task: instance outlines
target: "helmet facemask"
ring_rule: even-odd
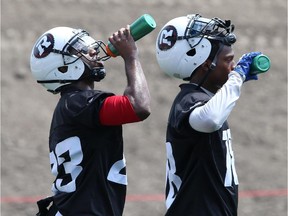
[[[84,56],[88,54],[88,49],[91,48],[95,50],[97,55],[97,61],[105,61],[109,59],[110,57],[107,53],[105,48],[106,44],[102,41],[97,41],[93,39],[93,38],[89,36],[88,32],[81,30],[81,32],[80,32],[70,39],[70,41],[64,46],[63,50],[67,50],[70,55],[75,55],[80,58],[82,57],[87,58]],[[104,53],[105,54],[101,56],[98,54],[100,54]]]
[[[203,18],[198,14],[195,15],[189,15],[187,16],[190,20],[186,28],[184,35],[177,38],[177,40],[179,40],[186,39],[188,42],[191,48],[192,49],[202,42],[200,41],[204,38],[206,38],[210,40],[215,40],[220,42],[226,45],[230,46],[236,42],[236,36],[232,33],[234,30],[234,26],[229,19],[224,21],[218,18],[206,19],[208,18]],[[201,38],[195,44],[191,44],[190,40],[189,39],[191,38]]]
[[[73,37],[67,44],[67,51],[73,56],[77,59],[70,63],[72,63],[76,60],[81,59],[85,65],[85,70],[83,74],[79,79],[79,80],[88,78],[92,78],[93,80],[98,82],[99,81],[103,79],[106,75],[105,70],[103,64],[98,63],[98,66],[94,67],[93,64],[95,65],[95,62],[105,61],[109,59],[110,57],[107,53],[105,48],[106,46],[104,42],[102,41],[97,41],[95,40],[91,37],[89,35],[86,31],[82,30],[80,32]],[[92,49],[96,51],[93,58],[89,57],[87,57],[89,54],[89,50]],[[63,57],[65,64],[69,64],[69,62],[65,62],[65,56],[63,56]]]
[[[223,46],[224,45],[230,46],[236,42],[236,36],[232,33],[234,30],[234,26],[229,19],[224,21],[218,18],[214,18],[210,19],[203,18],[198,14],[195,15],[188,15],[189,18],[190,16],[190,21],[187,26],[186,28],[184,37],[180,38],[181,39],[186,39],[188,42],[191,48],[192,49],[201,43],[201,42],[203,38],[207,38],[212,44],[214,42],[212,41],[218,42],[220,45],[214,56],[211,67],[212,70],[216,67],[217,57]],[[197,43],[193,44],[190,43],[190,38],[200,38]]]

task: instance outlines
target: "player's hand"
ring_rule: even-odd
[[[250,68],[251,65],[254,57],[261,54],[261,52],[251,52],[243,55],[239,60],[234,69],[234,71],[238,72],[241,76],[245,76],[245,78],[244,82],[251,80],[258,80],[258,76],[257,75],[253,75],[249,74]]]
[[[111,36],[110,35],[109,40],[112,44],[117,50],[124,60],[131,58],[134,58],[138,56],[138,50],[135,42],[131,34],[129,25],[128,24],[126,28],[122,28],[120,29]]]

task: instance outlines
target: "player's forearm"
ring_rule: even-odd
[[[125,59],[125,67],[127,79],[127,86],[124,93],[129,99],[138,117],[143,120],[143,119],[147,118],[150,114],[150,95],[148,87],[144,73],[142,69],[142,67],[138,59],[138,57],[134,57],[129,59]]]
[[[227,119],[234,107],[236,103],[240,96],[241,88],[243,81],[239,74],[235,72],[230,72],[228,80],[216,94],[204,105],[195,109],[190,115],[189,122],[192,128],[198,131],[203,132],[209,133],[217,130],[221,128],[223,124]]]

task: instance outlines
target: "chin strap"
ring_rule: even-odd
[[[211,68],[212,64],[211,65],[209,69],[206,73],[205,75],[200,82],[197,87],[197,89],[200,89],[203,84],[206,80],[210,73],[213,69]],[[217,67],[215,66],[217,65],[213,66],[213,67]]]
[[[221,44],[215,56],[214,57],[212,62],[211,65],[210,65],[208,70],[205,75],[202,79],[198,85],[198,87],[196,88],[200,89],[200,88],[206,80],[211,72],[212,71],[216,68],[217,64],[217,59],[219,54],[222,50],[224,46],[225,45]]]

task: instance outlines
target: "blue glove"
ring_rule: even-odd
[[[245,79],[244,82],[251,80],[258,80],[257,74],[255,75],[253,75],[249,74],[250,68],[251,65],[254,57],[261,54],[261,52],[249,52],[251,53],[244,54],[239,60],[235,68],[234,67],[234,71],[238,72],[241,76],[245,75]]]

